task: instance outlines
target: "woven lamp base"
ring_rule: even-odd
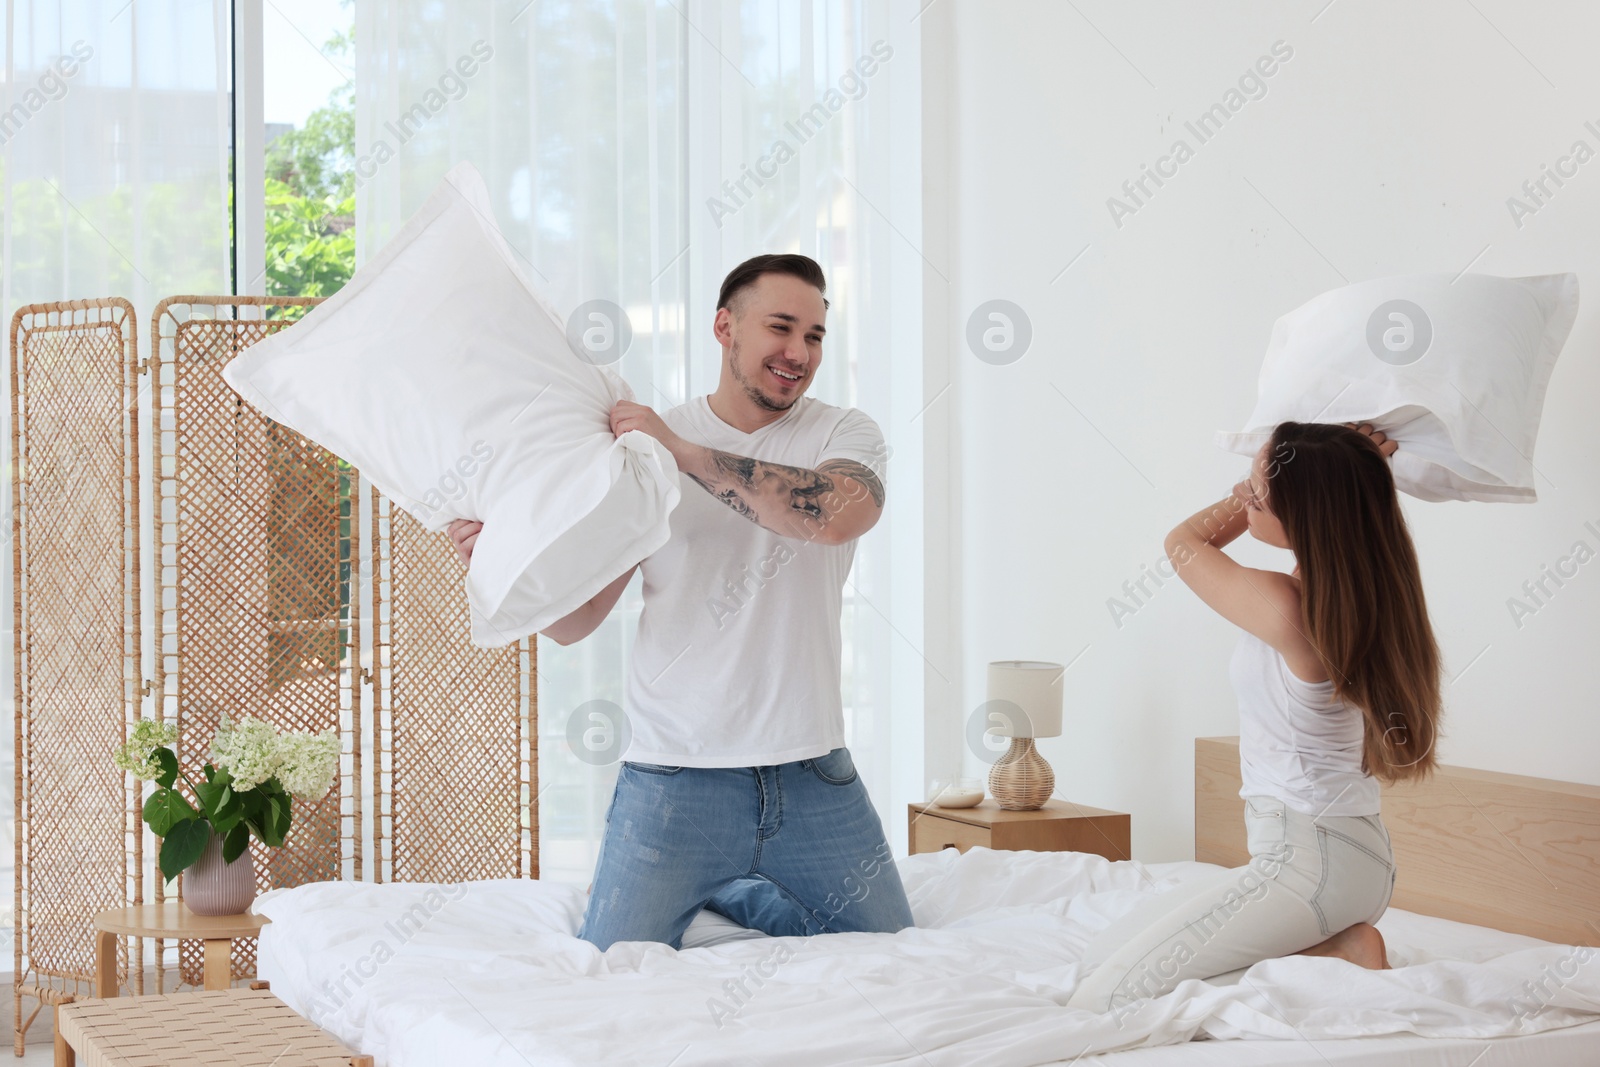
[[[1054,788],[1055,778],[1052,768],[1036,749],[1033,738],[1012,738],[1009,750],[992,766],[989,777],[989,790],[1004,810],[1032,811],[1040,809],[1049,798]]]

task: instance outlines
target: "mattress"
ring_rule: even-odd
[[[1195,863],[1148,865],[1074,853],[995,852],[982,848],[909,857],[898,862],[918,926],[895,934],[842,934],[811,938],[770,938],[702,912],[678,951],[654,943],[621,943],[602,953],[574,937],[585,903],[581,886],[509,879],[448,885],[320,883],[264,894],[254,908],[272,919],[260,937],[258,971],[292,1007],[386,1067],[549,1064],[726,1063],[1032,1067],[1043,1064],[1100,1064],[1104,1067],[1351,1063],[1439,1067],[1600,1065],[1600,963],[1594,951],[1392,910],[1381,923],[1395,970],[1373,973],[1334,959],[1289,956],[1206,982],[1192,981],[1120,1018],[1067,1009],[1083,948],[1094,933],[1144,899],[1215,868]]]

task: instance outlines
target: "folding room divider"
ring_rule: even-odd
[[[126,734],[127,709],[139,703],[138,618],[125,634],[126,604],[138,602],[137,545],[125,550],[125,538],[138,536],[137,495],[129,493],[129,478],[137,485],[137,408],[138,366],[134,308],[123,299],[71,302],[18,311],[11,328],[12,522],[15,735],[15,960],[16,1050],[22,1051],[22,996],[48,997],[44,988],[76,974],[85,986],[94,963],[89,914],[140,897],[136,874],[143,862],[132,783],[109,762],[109,752]]]
[[[460,564],[451,546],[372,489],[364,497],[356,469],[245,404],[222,380],[221,370],[240,350],[295,321],[316,299],[179,295],[160,302],[151,315],[148,356],[140,359],[135,311],[121,298],[29,305],[15,313],[11,333],[16,838],[15,953],[16,1048],[38,1008],[92,989],[95,911],[168,898],[172,890],[153,871],[154,842],[140,818],[141,784],[114,768],[110,754],[141,716],[179,725],[179,760],[197,768],[222,715],[254,715],[280,727],[337,731],[344,755],[334,788],[318,802],[295,802],[292,832],[279,850],[251,843],[261,890],[329,879],[432,881],[538,876],[535,650],[532,639],[491,651],[471,646]],[[118,980],[143,993],[147,954],[140,939],[122,939]],[[199,984],[203,962],[200,941],[179,941],[177,982]],[[235,941],[234,977],[254,974],[255,942]],[[157,941],[153,952],[159,990],[168,987],[165,946]],[[363,601],[371,609],[369,644],[362,641]],[[151,444],[148,483],[140,462],[144,443]],[[23,997],[39,1002],[25,1019]],[[147,604],[142,577],[154,576]]]

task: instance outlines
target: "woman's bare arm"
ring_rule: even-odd
[[[1299,586],[1293,578],[1283,572],[1244,567],[1221,550],[1245,532],[1248,526],[1245,502],[1232,494],[1188,518],[1169,533],[1164,547],[1180,578],[1213,610],[1278,650],[1299,676],[1320,671],[1319,661],[1301,625]]]

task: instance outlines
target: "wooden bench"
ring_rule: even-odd
[[[212,990],[132,997],[66,1000],[56,1008],[55,1067],[73,1067],[81,1056],[85,1067],[193,1067],[223,1063],[246,1067],[373,1067],[373,1057],[352,1054],[344,1045],[294,1011],[269,991],[265,982],[256,982],[248,989]]]

